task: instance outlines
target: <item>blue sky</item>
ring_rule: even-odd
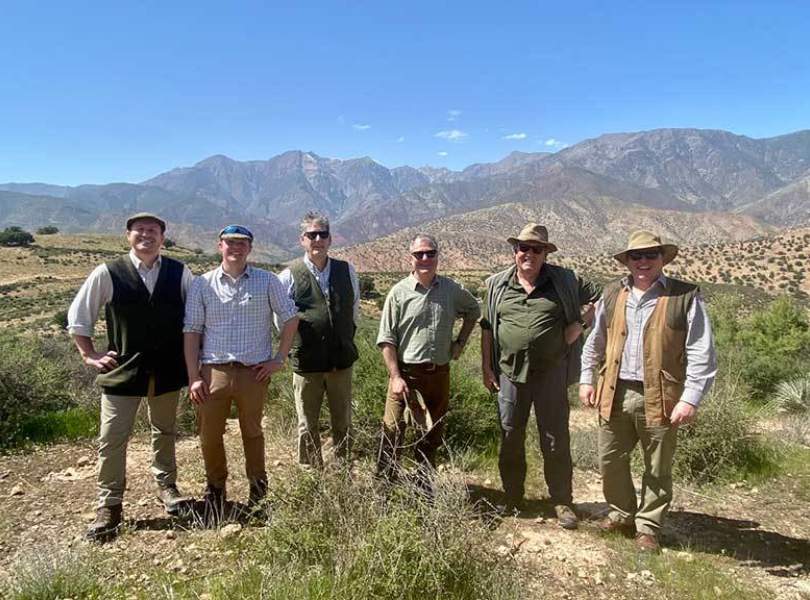
[[[0,181],[36,181],[65,184],[141,181],[173,167],[190,165],[214,153],[242,160],[265,159],[289,149],[309,150],[328,157],[370,156],[386,166],[430,164],[458,169],[472,163],[498,160],[513,150],[548,151],[608,132],[683,127],[726,129],[754,137],[768,137],[810,127],[810,3],[806,2],[483,2],[311,2],[4,2],[0,11]]]

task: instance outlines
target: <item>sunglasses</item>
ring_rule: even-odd
[[[322,230],[320,231],[312,231],[304,232],[303,235],[314,242],[317,239],[325,240],[329,238],[330,234],[329,230]]]
[[[532,252],[536,254],[542,254],[545,250],[542,246],[538,246],[530,244],[519,243],[514,246],[515,253],[519,251],[523,253]]]
[[[238,225],[228,225],[221,230],[219,234],[220,238],[225,235],[237,235],[244,236],[253,241],[253,234],[246,228],[242,226]]]
[[[439,251],[435,250],[429,250],[427,251],[422,251],[412,252],[411,254],[415,259],[419,260],[423,260],[432,259],[436,257]]]
[[[658,258],[661,254],[661,250],[649,250],[647,251],[632,251],[627,253],[627,255],[630,260],[637,261],[641,260],[643,258],[650,260],[654,260]]]

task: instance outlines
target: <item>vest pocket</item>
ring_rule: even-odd
[[[668,419],[675,406],[679,401],[684,389],[684,382],[679,380],[666,370],[660,369],[660,380],[662,404],[664,414]]]

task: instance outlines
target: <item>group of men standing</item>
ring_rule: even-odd
[[[377,340],[389,376],[377,466],[378,478],[395,481],[407,423],[417,424],[417,483],[429,493],[436,453],[441,444],[450,395],[449,363],[460,356],[480,318],[483,384],[496,395],[502,435],[499,468],[505,494],[504,513],[520,511],[526,475],[525,434],[532,406],[536,417],[548,491],[560,525],[569,530],[578,526],[573,500],[567,387],[579,381],[582,404],[599,407],[599,454],[609,511],[602,528],[634,535],[641,550],[657,550],[658,534],[672,495],[671,468],[678,426],[691,420],[716,371],[710,326],[697,287],[662,275],[662,266],[673,259],[678,249],[648,232],[636,232],[616,259],[629,267],[628,277],[604,289],[545,259],[557,249],[542,226],[530,222],[517,236],[508,238],[515,264],[488,279],[482,312],[476,299],[456,281],[438,274],[440,244],[433,236],[418,233],[409,244],[411,273],[392,287],[383,307]],[[152,469],[161,502],[172,515],[189,499],[177,489],[175,451],[177,401],[180,388],[187,384],[195,407],[207,482],[203,500],[219,506],[226,500],[227,467],[223,436],[231,405],[236,403],[249,485],[248,507],[259,507],[267,492],[262,415],[269,379],[291,361],[298,426],[298,463],[318,467],[322,464],[319,417],[323,400],[327,398],[336,461],[348,465],[351,455],[352,366],[359,356],[354,340],[359,312],[359,281],[352,265],[327,255],[332,240],[327,217],[309,212],[302,221],[300,241],[305,253],[278,276],[247,263],[254,237],[246,227],[231,224],[220,231],[217,247],[222,259],[219,267],[195,278],[183,264],[160,254],[167,224],[154,214],[138,213],[126,221],[129,254],[96,267],[77,295],[68,313],[69,329],[85,363],[98,370],[102,393],[96,519],[87,531],[91,540],[108,536],[121,526],[127,445],[141,398],[147,398],[153,453]],[[645,463],[640,506],[630,474],[630,453],[640,439]],[[93,347],[93,329],[102,307],[106,313],[108,350],[100,353]],[[595,329],[583,346],[584,332],[593,323]],[[280,331],[274,352],[272,324]],[[599,386],[592,386],[594,370],[599,373]],[[454,338],[456,320],[463,322]]]

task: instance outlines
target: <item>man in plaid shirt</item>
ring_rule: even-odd
[[[271,376],[283,368],[298,324],[296,305],[288,298],[285,288],[274,274],[247,264],[247,259],[252,249],[253,235],[246,227],[230,224],[220,232],[218,246],[223,261],[219,267],[195,279],[186,302],[184,333],[184,348],[191,400],[197,406],[200,438],[207,479],[205,504],[220,510],[226,498],[227,467],[223,436],[232,401],[236,403],[245,456],[246,474],[250,485],[249,506],[255,507],[265,498],[267,487],[263,433],[261,424],[264,402]],[[275,314],[280,332],[277,353],[272,353],[272,325]]]

